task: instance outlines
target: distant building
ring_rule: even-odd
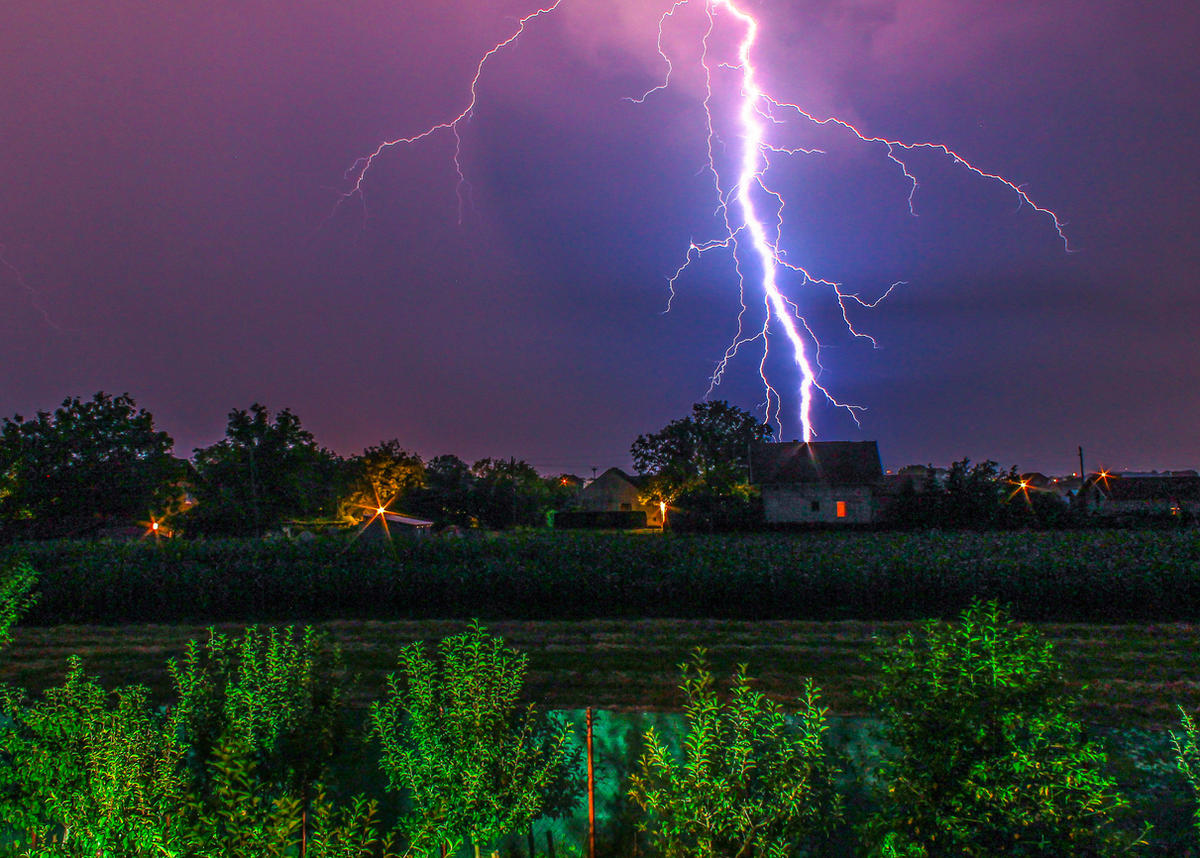
[[[878,499],[884,477],[876,441],[856,442],[831,441],[758,444],[751,452],[750,467],[751,481],[760,487],[765,520],[773,524],[795,523],[864,524],[875,522],[878,512]]]
[[[582,488],[578,496],[577,509],[584,512],[628,512],[645,511],[647,527],[661,527],[663,522],[662,512],[658,504],[641,502],[639,498],[641,483],[640,478],[628,474],[615,466],[605,471]]]
[[[418,538],[428,536],[432,531],[433,522],[417,518],[390,512],[379,514],[373,510],[364,515],[358,538],[369,539],[385,539],[389,537]]]
[[[1113,517],[1174,516],[1186,515],[1193,518],[1200,515],[1200,476],[1194,470],[1165,472],[1108,474],[1103,472],[1089,475],[1080,492],[1080,498],[1085,510],[1098,516]]]

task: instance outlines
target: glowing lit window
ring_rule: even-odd
[[[846,505],[846,501],[836,501],[836,516],[839,518],[846,517],[847,512]]]

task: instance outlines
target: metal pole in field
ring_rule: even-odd
[[[595,858],[595,786],[593,756],[593,711],[589,706],[586,711],[586,736],[588,811],[589,826],[588,845],[588,858]]]

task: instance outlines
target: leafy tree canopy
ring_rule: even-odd
[[[170,455],[174,443],[169,435],[154,428],[152,414],[138,407],[128,393],[115,397],[99,391],[89,400],[68,397],[54,413],[40,412],[28,421],[20,415],[4,419],[0,434],[0,527],[14,535],[60,536],[80,532],[107,522],[143,519],[168,500],[172,485],[182,477],[185,466]]]
[[[420,457],[403,449],[396,438],[368,448],[347,463],[349,472],[347,490],[341,499],[340,512],[343,517],[360,518],[364,510],[372,510],[382,505],[394,510],[404,510],[404,501],[413,491],[425,487],[426,475],[425,466]]]
[[[719,400],[694,404],[690,416],[669,422],[660,432],[639,436],[630,447],[636,470],[643,475],[655,475],[654,488],[661,498],[670,499],[689,489],[704,488],[723,494],[732,491],[734,486],[746,482],[748,475],[748,455],[751,444],[768,440],[772,434],[771,428],[748,412]]]
[[[196,449],[194,458],[196,507],[188,513],[188,527],[200,532],[229,534],[260,533],[289,519],[334,516],[346,469],[343,459],[317,445],[311,433],[303,428],[298,417],[286,407],[273,418],[266,407],[255,402],[248,410],[235,409],[230,412],[225,438],[211,447]]]

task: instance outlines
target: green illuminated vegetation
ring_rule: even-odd
[[[732,674],[726,702],[719,699],[703,650],[697,650],[691,663],[682,664],[686,723],[682,759],[678,759],[653,729],[646,736],[647,749],[632,780],[631,796],[649,817],[642,827],[651,832],[653,844],[665,858],[783,858],[819,843],[840,823],[840,808],[833,782],[837,770],[822,742],[827,710],[818,706],[818,692],[811,682],[806,683],[794,726],[789,725],[784,709],[751,687],[745,664]]]
[[[420,642],[407,647],[400,655],[400,675],[389,678],[387,694],[371,708],[372,727],[381,744],[381,763],[391,788],[407,792],[413,809],[405,828],[415,854],[434,854],[442,845],[452,854],[466,841],[472,842],[476,856],[504,834],[525,829],[539,816],[551,790],[564,779],[566,731],[540,721],[533,707],[521,708],[518,700],[528,659],[474,623],[467,632],[442,640],[437,663],[427,657]]]
[[[331,641],[313,630],[255,629],[193,641],[169,666],[170,700],[162,706],[139,684],[109,690],[74,657],[62,682],[34,696],[6,686],[0,698],[0,855],[58,858],[146,858],[150,856],[374,858],[499,851],[505,858],[534,851],[530,824],[577,810],[584,785],[579,738],[525,704],[528,658],[475,622],[466,631],[443,635],[434,656],[421,643],[400,648],[399,665],[359,731],[347,733],[345,670]],[[683,714],[678,732],[666,721],[602,766],[602,774],[632,800],[606,821],[598,841],[653,858],[827,856],[1200,856],[1200,826],[1174,825],[1196,811],[1200,755],[1195,720],[1186,713],[1173,748],[1128,753],[1114,770],[1115,743],[1102,744],[1079,723],[1063,671],[1046,639],[990,603],[975,603],[951,622],[932,621],[897,637],[880,637],[873,648],[874,689],[867,694],[882,736],[852,741],[832,722],[811,681],[798,684],[799,697],[767,698],[739,665],[723,685],[705,653],[682,666]],[[586,835],[575,824],[555,828],[559,855],[581,853]],[[1152,781],[1137,797],[1123,797],[1134,777]]]
[[[1181,707],[1181,734],[1172,734],[1172,743],[1178,770],[1183,775],[1191,789],[1194,805],[1194,822],[1198,841],[1200,841],[1200,731],[1193,716]]]
[[[0,649],[11,641],[11,628],[17,621],[32,605],[36,598],[32,593],[37,577],[36,572],[23,557],[17,556],[6,563],[0,564]]]
[[[1097,743],[1088,740],[1066,693],[1064,677],[1048,643],[1033,630],[1013,624],[995,603],[975,603],[952,624],[930,622],[875,656],[883,678],[870,698],[885,723],[884,737],[899,753],[884,765],[882,775],[887,787],[874,828],[894,833],[891,845],[931,856],[1040,856],[1125,854],[1141,837],[1120,831],[1116,821],[1127,803],[1105,771],[1105,753]]]

